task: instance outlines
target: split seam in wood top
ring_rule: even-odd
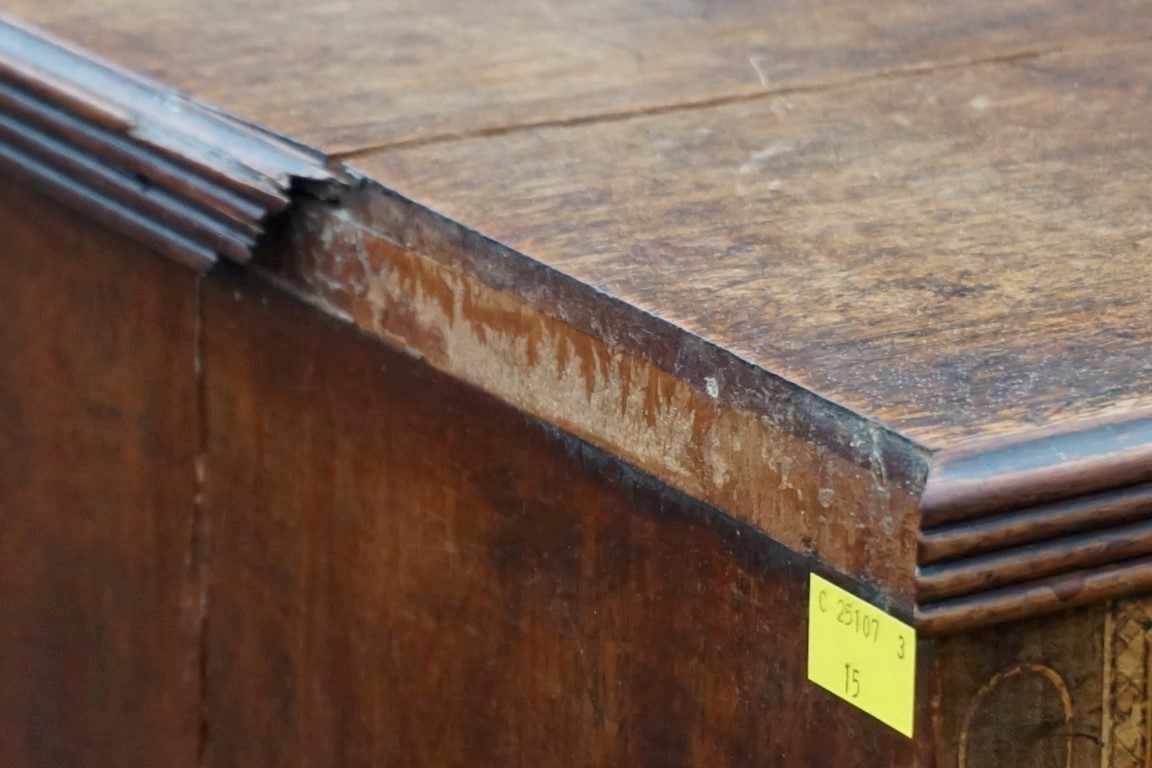
[[[818,93],[866,86],[888,80],[898,80],[949,71],[1017,63],[1082,49],[1076,46],[1059,45],[1040,48],[1030,48],[1001,55],[950,62],[936,62],[881,70],[860,76],[806,84],[788,85],[750,93],[731,94],[666,104],[603,112],[566,118],[546,119],[471,130],[449,132],[393,141],[386,141],[332,153],[332,160],[347,161],[384,151],[416,148],[452,142],[495,137],[526,131],[611,123],[752,102],[766,99]],[[1092,51],[1145,45],[1151,42],[1145,38],[1091,46]]]

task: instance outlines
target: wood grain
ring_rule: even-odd
[[[3,7],[130,67],[274,129],[336,152],[546,122],[562,122],[755,96],[783,89],[809,88],[874,76],[1148,37],[1152,18],[1139,0],[979,0],[961,3],[923,3],[916,0],[806,0],[802,2],[710,2],[706,0],[660,0],[580,2],[500,0],[478,4],[467,0],[389,0],[376,2],[285,0],[274,5],[206,0],[194,3],[148,0],[6,0]]]
[[[123,766],[196,767],[199,741],[198,578],[192,555],[196,455],[199,447],[194,370],[195,287],[193,275],[4,179],[0,189],[0,444],[0,766],[115,768]]]
[[[998,628],[991,643],[987,631],[965,633],[936,640],[935,675],[943,703],[937,723],[937,765],[961,768],[1040,766],[1055,768],[1141,768],[1149,763],[1149,680],[1152,639],[1152,601],[1145,595],[1061,615],[1029,620]]]
[[[12,9],[210,101],[349,157],[376,180],[340,201],[309,203],[269,248],[258,274],[314,304],[311,308],[227,266],[209,278],[200,307],[193,278],[13,185],[0,189],[0,302],[12,315],[0,332],[0,680],[0,765],[572,765],[1093,766],[1130,758],[1149,741],[1127,700],[1147,691],[1146,610],[1099,603],[1152,588],[1147,492],[1152,383],[1145,286],[1152,277],[1147,218],[1152,21],[1136,3],[656,3],[324,3],[252,4],[10,0]],[[100,99],[135,81],[73,66],[68,53],[14,44],[0,31],[0,135],[7,157],[40,164],[107,197],[244,258],[266,209],[223,234],[195,218],[244,209],[243,188],[174,206],[124,181],[144,166],[193,196],[208,188],[179,161],[227,150],[240,126],[169,93],[154,114]],[[806,577],[810,569],[847,572],[867,599],[914,620],[923,634],[917,739],[908,742],[804,680]],[[151,143],[177,126],[162,119],[173,104],[208,120],[178,151]],[[284,204],[295,174],[256,173],[256,196]]]
[[[1109,418],[1099,418],[1059,425],[1054,429],[1029,431],[936,453],[920,504],[924,527],[933,527],[1059,501],[1066,501],[1119,488],[1134,486],[1152,479],[1152,414],[1140,409],[1118,413]],[[1109,370],[1112,375],[1122,376],[1125,372]]]
[[[644,313],[650,314],[933,449],[1152,406],[1152,369],[1146,350],[1152,338],[1142,286],[1152,281],[1146,210],[1152,202],[1146,182],[1149,106],[1139,95],[1152,85],[1152,45],[1105,51],[1073,52],[741,104],[574,128],[551,128],[372,154],[356,161],[368,174],[446,216]]]
[[[206,294],[206,363],[210,446],[206,489],[213,543],[208,656],[208,766],[608,765],[762,765],[909,766],[921,764],[930,741],[912,742],[804,680],[806,562],[760,534],[655,482],[601,453],[257,283],[218,272]],[[835,721],[836,739],[810,724]]]
[[[1152,553],[1152,521],[1146,518],[1138,522],[1079,534],[1075,536],[1012,548],[920,568],[917,577],[917,596],[922,603],[1066,572],[1086,569],[1092,566],[1106,565]]]

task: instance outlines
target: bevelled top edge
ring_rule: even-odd
[[[921,500],[921,524],[924,528],[1018,510],[1041,504],[1132,485],[1152,480],[1152,411],[1142,411],[1072,423],[973,443],[935,453]]]
[[[249,259],[266,217],[284,209],[301,188],[315,194],[343,186],[348,180],[326,154],[272,133],[108,62],[0,12],[0,164],[66,204],[82,209],[110,226],[199,271],[209,268],[220,254],[241,262]]]

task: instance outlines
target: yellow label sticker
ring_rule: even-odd
[[[808,646],[808,679],[909,737],[913,736],[916,656],[916,632],[911,627],[813,573],[810,577]]]

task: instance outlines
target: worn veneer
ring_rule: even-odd
[[[622,352],[647,357],[705,391],[711,378],[721,399],[756,401],[752,409],[785,423],[797,412],[810,432],[850,434],[849,444],[867,445],[865,466],[918,466],[927,472],[915,527],[929,540],[936,526],[965,519],[978,529],[1056,502],[1083,511],[1085,494],[1110,496],[1150,479],[1147,303],[1133,287],[1152,279],[1147,253],[1143,160],[1149,152],[1144,102],[1127,97],[1152,79],[1152,46],[1058,52],[1015,62],[928,73],[912,82],[885,80],[759,101],[568,128],[525,129],[498,136],[381,151],[355,160],[367,175],[405,194],[370,205],[364,218],[393,240],[468,270],[595,335],[598,313],[570,310],[581,302],[633,307],[643,330],[669,342],[659,347],[633,331],[611,340]],[[1100,516],[1041,548],[1001,550],[999,571],[983,574],[987,561],[933,565],[923,573],[921,627],[932,632],[1051,610],[1148,586],[1149,571],[1137,557],[1149,551],[1145,528],[1112,529],[1108,516]],[[480,232],[498,256],[477,245],[466,259],[409,231],[406,218],[435,219],[460,242]],[[532,280],[506,280],[517,257],[546,265],[575,298],[560,306]],[[808,409],[810,392],[841,407]],[[754,371],[732,388],[725,375]],[[826,548],[819,553],[835,562],[842,553]]]
[[[935,72],[910,80],[881,79],[853,86],[581,127],[520,130],[497,136],[377,152],[353,161],[365,174],[442,217],[442,227],[469,229],[565,276],[605,305],[609,296],[656,325],[657,318],[728,353],[720,374],[743,361],[797,385],[933,452],[947,452],[969,442],[1115,415],[1124,418],[1152,409],[1146,296],[1134,287],[1152,281],[1146,211],[1152,202],[1145,180],[1149,109],[1136,95],[1152,85],[1152,44],[1072,51],[1017,62]],[[1109,445],[1097,445],[1103,461],[1114,460]]]
[[[84,626],[137,628],[180,673],[151,740],[124,747],[210,765],[560,763],[575,753],[602,764],[1137,765],[1148,762],[1148,598],[1152,585],[1152,393],[1148,365],[1146,167],[1152,58],[1141,12],[1122,3],[914,6],[904,3],[683,6],[539,4],[505,17],[453,3],[367,7],[352,29],[336,5],[307,4],[293,20],[252,24],[259,7],[92,2],[15,8],[134,67],[240,111],[237,118],[0,19],[0,165],[88,218],[37,205],[75,231],[80,250],[158,290],[138,308],[90,281],[74,288],[112,318],[105,334],[162,304],[172,313],[156,372],[113,358],[135,407],[159,391],[183,398],[162,433],[188,445],[186,473],[142,470],[137,459],[78,441],[77,457],[120,480],[87,493],[157,500],[108,513],[131,526],[187,497],[190,514],[167,514],[158,539],[94,540],[93,550],[156,558],[141,608],[170,622],[150,636],[133,609],[92,597],[102,574],[52,559],[82,599]],[[815,569],[920,629],[916,734],[909,742],[804,681],[805,580]],[[14,197],[4,223],[22,256],[3,266],[27,326],[45,247]],[[55,493],[45,480],[21,489],[42,513],[5,533],[20,556],[54,547]],[[47,711],[72,694],[32,690],[33,643],[17,633],[13,713],[27,700]],[[141,245],[205,272],[222,254],[237,262],[196,281],[116,260]],[[87,698],[62,739],[41,747],[35,728],[14,729],[17,759],[85,743]],[[69,665],[122,658],[123,645],[84,647],[46,622]],[[22,352],[14,355],[3,406],[40,407]],[[218,17],[194,47],[171,43],[206,9]],[[32,638],[44,614],[18,601],[11,623]],[[99,413],[65,413],[83,434],[100,434]],[[636,66],[626,70],[597,55],[626,47]],[[366,75],[375,56],[392,56],[388,79]],[[10,418],[14,452],[34,433]],[[461,40],[452,60],[426,55]],[[339,28],[348,38],[337,49],[322,32]],[[835,718],[836,739],[810,726]],[[549,46],[557,24],[573,46]],[[574,93],[555,97],[558,71]]]
[[[608,341],[617,347],[673,338],[659,349],[682,380],[695,377],[696,397],[714,387],[730,398],[753,398],[780,385],[762,376],[728,383],[740,362],[709,357],[708,343],[731,350],[946,453],[951,443],[1147,407],[1143,392],[1123,390],[1142,381],[1142,345],[1132,342],[1142,305],[1129,300],[1124,288],[1149,264],[1141,252],[1117,252],[1112,244],[1143,243],[1141,205],[1129,195],[1085,209],[1078,192],[1104,162],[1116,193],[1139,189],[1141,105],[1122,96],[1146,71],[1144,45],[1022,58],[1015,63],[928,74],[915,84],[886,81],[716,109],[569,129],[534,130],[367,156],[359,161],[370,174],[532,258],[495,278],[529,283],[517,296],[533,292],[588,324],[616,307],[594,295],[583,308],[573,297],[590,285],[656,315],[667,316],[690,335],[654,323]],[[844,428],[851,416],[827,407],[821,428],[914,478],[919,457],[895,440],[870,452],[876,430]],[[890,318],[891,328],[861,337],[835,320],[847,301],[865,302],[871,326]],[[675,477],[686,478],[683,459],[666,439],[649,447],[649,457]],[[1110,255],[1091,275],[1074,268],[1077,237]],[[746,314],[750,300],[788,327],[793,338],[778,340]],[[818,242],[840,253],[834,260],[789,259],[789,243]],[[491,388],[507,398],[524,397],[515,361]],[[1114,131],[1101,140],[1083,136],[1080,126],[1094,114],[1105,114]],[[914,275],[889,280],[893,268],[948,245]],[[964,235],[975,227],[1028,250],[1013,253]],[[553,402],[547,415],[587,434],[618,424],[581,425]],[[771,519],[751,490],[734,508],[750,519]],[[804,223],[845,216],[855,223],[835,231],[809,231]],[[531,265],[535,258],[577,278],[566,285]],[[598,441],[635,455],[643,447],[605,433]],[[480,381],[493,371],[462,372],[470,363],[440,356],[457,373]],[[1101,365],[1130,365],[1130,374],[1104,378],[1094,372]],[[394,340],[413,330],[411,320],[390,318],[405,329],[375,328]],[[909,183],[921,195],[914,210],[897,208]],[[858,555],[844,554],[846,569],[876,576]],[[1062,152],[1085,161],[1053,168],[1043,159]],[[1145,543],[1117,530],[1122,552],[1137,552]],[[798,523],[793,542],[812,547],[819,538]],[[655,198],[647,190],[669,189],[690,178],[694,188]],[[948,318],[937,332],[923,333],[924,318]],[[725,142],[713,141],[710,125],[718,120],[725,126]],[[666,223],[687,222],[672,245]],[[694,492],[708,484],[697,478],[677,481]],[[773,140],[767,150],[755,144],[769,126]],[[626,326],[623,320],[590,333],[605,335]],[[791,418],[791,402],[773,414],[778,421]],[[537,278],[562,284],[554,292],[534,284]],[[1104,85],[1078,97],[1089,77]],[[585,418],[603,423],[608,417],[589,408]],[[896,245],[878,249],[871,243],[885,236]],[[725,461],[702,470],[721,476]],[[1066,402],[1067,386],[1077,389],[1077,401]],[[758,180],[769,170],[778,177],[765,185]],[[714,316],[682,316],[706,307]],[[658,268],[674,256],[675,273]],[[805,397],[784,387],[783,400]],[[825,535],[823,553],[837,558]],[[374,227],[377,210],[360,223]],[[808,174],[794,190],[793,174]],[[991,342],[998,355],[982,357]],[[652,268],[632,269],[638,258]]]
[[[674,376],[656,362],[620,351],[530,306],[549,304],[540,280],[532,284],[539,294],[528,299],[491,286],[500,282],[477,257],[494,245],[429,233],[428,217],[402,201],[371,196],[371,214],[400,240],[437,258],[422,257],[383,234],[316,204],[302,211],[283,235],[283,252],[267,268],[328,310],[458,376],[622,456],[673,484],[762,527],[793,549],[809,552],[851,574],[883,585],[895,608],[907,604],[906,589],[915,593],[919,628],[931,634],[1043,613],[1149,588],[1152,574],[1143,556],[1152,551],[1141,482],[1147,479],[1147,421],[1141,414],[1028,431],[935,453],[927,478],[915,475],[917,453],[895,461],[866,422],[858,426],[863,436],[824,441],[824,450],[814,452],[796,420],[815,433],[823,416],[852,424],[852,413],[802,409],[806,401],[780,386],[780,402],[725,403],[718,391],[722,376],[692,383],[692,355],[704,346],[670,347],[681,376]],[[950,537],[947,561],[931,553],[940,536]],[[836,515],[837,499],[850,499],[852,515]]]
[[[902,607],[909,608],[915,562],[917,484],[915,457],[882,460],[877,437],[865,428],[821,443],[796,434],[805,414],[784,425],[775,413],[717,396],[717,388],[732,386],[724,371],[700,367],[715,376],[695,386],[686,370],[673,371],[639,355],[626,354],[610,343],[530,305],[514,293],[491,286],[466,263],[480,247],[440,239],[436,258],[417,254],[319,204],[305,207],[286,233],[278,264],[266,266],[334,314],[351,316],[362,328],[519,407],[615,453],[672,484],[768,531],[795,551],[815,554],[849,573],[866,576]],[[657,330],[638,329],[638,337],[672,357],[677,353],[671,333],[665,347]],[[421,223],[413,221],[406,232],[415,232]]]

